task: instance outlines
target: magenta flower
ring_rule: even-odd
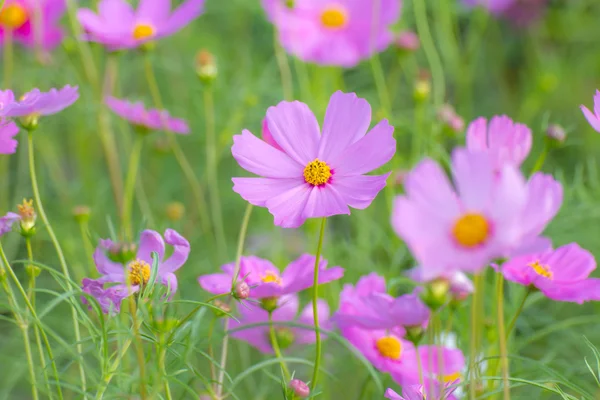
[[[415,32],[409,31],[401,31],[397,36],[395,40],[395,44],[401,49],[408,51],[416,51],[420,46],[420,41],[419,37]]]
[[[475,120],[468,126],[466,137],[467,148],[473,152],[484,152],[489,153],[493,160],[495,169],[499,170],[505,164],[510,164],[518,168],[529,154],[532,144],[532,134],[530,129],[524,124],[514,123],[508,116],[495,116],[491,118],[488,126],[486,119],[482,117]]]
[[[502,265],[501,271],[506,279],[527,286],[532,286],[538,289],[547,297],[556,301],[575,302],[581,304],[586,301],[600,301],[600,278],[588,278],[592,271],[596,269],[596,262],[592,254],[575,243],[560,247],[555,250],[547,250],[543,252],[522,256],[514,257]]]
[[[397,197],[393,209],[392,224],[397,233],[406,241],[412,252],[423,268],[423,279],[428,280],[453,271],[478,272],[496,258],[501,257],[518,245],[522,237],[522,226],[529,224],[529,217],[523,213],[528,193],[524,178],[515,166],[508,164],[503,166],[499,174],[494,169],[492,158],[486,153],[472,153],[464,149],[455,149],[452,155],[452,169],[455,187],[451,185],[442,168],[434,160],[424,159],[407,175],[404,187],[407,195]]]
[[[268,127],[275,141],[284,151],[280,151],[262,141],[245,129],[241,135],[234,136],[233,155],[242,168],[265,178],[233,178],[234,185],[233,190],[254,205],[268,208],[269,212],[274,215],[275,225],[291,228],[300,227],[307,218],[324,217],[340,214],[351,214],[348,206],[358,209],[363,209],[369,206],[379,191],[385,187],[388,174],[375,176],[363,175],[389,162],[396,150],[396,143],[393,137],[393,127],[384,119],[365,136],[372,118],[369,103],[353,94],[346,94],[338,91],[332,95],[326,112],[322,136],[316,118],[305,104],[298,102],[284,102],[268,109],[267,116]]]
[[[14,137],[18,134],[19,130],[18,126],[13,122],[9,122],[0,118],[0,154],[15,154],[18,143]]]
[[[394,39],[390,27],[399,17],[401,0],[381,0],[376,8],[371,0],[295,1],[292,7],[287,6],[283,0],[263,0],[263,4],[270,20],[275,24],[281,44],[287,51],[304,61],[325,65],[333,65],[345,67],[352,67],[376,53],[385,50]]]
[[[580,107],[583,113],[587,120],[594,130],[600,133],[600,90],[596,90],[594,98],[594,104],[593,113],[586,107],[582,104]]]
[[[463,300],[474,291],[474,287],[473,282],[469,279],[467,275],[459,271],[451,271],[449,272],[441,271],[439,276],[431,277],[426,280],[427,272],[421,267],[415,267],[407,272],[408,277],[416,282],[423,283],[427,283],[437,279],[441,279],[447,281],[449,285],[449,291],[453,299],[459,300]]]
[[[273,137],[270,131],[268,125],[266,117],[262,122],[262,137],[263,141],[281,151],[284,151],[277,143]]]
[[[363,318],[373,312],[365,300],[369,296],[376,294],[386,294],[386,283],[383,277],[374,272],[360,278],[354,287],[352,284],[345,284],[340,296],[341,300],[339,309],[335,314],[333,318],[338,325],[343,326],[362,325]],[[404,331],[401,327],[395,326],[403,335]],[[370,323],[370,319],[365,321]],[[368,328],[368,325],[363,328]]]
[[[230,320],[231,336],[248,343],[263,353],[273,353],[268,325],[239,330],[238,329],[247,325],[262,323],[267,323],[269,319],[269,313],[258,306],[250,303],[238,304],[239,318]],[[297,294],[281,296],[278,300],[278,306],[272,313],[273,322],[293,322],[314,327],[312,304],[308,304],[298,316],[299,302]],[[281,349],[286,349],[294,345],[310,344],[316,341],[314,330],[293,327],[275,326],[278,343]],[[325,330],[330,329],[329,316],[329,307],[325,301],[319,300],[317,305],[320,327]]]
[[[264,298],[277,297],[302,291],[313,286],[315,259],[312,255],[304,254],[288,265],[282,274],[270,261],[253,256],[243,257],[241,259],[238,281],[244,281],[250,288],[250,298]],[[222,266],[223,273],[204,275],[198,278],[200,286],[205,290],[214,294],[223,294],[231,292],[235,263],[231,263]],[[344,269],[340,267],[327,268],[327,261],[322,259],[319,265],[319,284],[327,283],[341,278],[344,273]]]
[[[0,12],[0,43],[5,42],[10,34],[16,41],[27,47],[32,48],[38,45],[45,50],[50,50],[57,46],[63,39],[63,32],[59,25],[59,21],[65,11],[65,0],[7,0]],[[40,21],[39,25],[35,25],[38,20]]]
[[[113,112],[129,122],[133,125],[140,128],[150,130],[165,130],[169,132],[184,134],[188,134],[190,130],[186,121],[172,117],[169,114],[166,110],[158,110],[154,109],[146,110],[141,102],[133,103],[112,97],[108,97],[104,100],[107,105]]]
[[[30,91],[23,95],[20,101],[15,101],[12,92],[8,91],[4,92],[0,97],[0,101],[3,99],[9,101],[0,108],[0,117],[15,118],[33,116],[37,117],[55,114],[63,110],[71,105],[78,99],[79,95],[77,86],[74,87],[67,85],[61,89],[52,89],[47,92],[42,92],[37,88]]]
[[[164,240],[159,233],[151,230],[146,230],[141,233],[138,250],[135,258],[126,265],[112,261],[106,254],[115,244],[109,239],[101,240],[94,254],[94,260],[97,270],[102,276],[98,279],[84,279],[82,291],[96,298],[105,313],[110,311],[119,312],[121,303],[123,299],[139,291],[142,286],[148,283],[151,276],[152,258],[152,252],[156,252],[158,256],[158,273],[156,282],[166,286],[172,294],[176,292],[178,284],[177,279],[174,273],[186,262],[190,251],[189,242],[175,231],[171,229],[167,229],[164,234]],[[165,259],[165,242],[173,247],[173,252],[171,256]],[[84,303],[88,303],[87,299],[83,298]],[[105,284],[113,285],[105,288]]]
[[[12,226],[17,222],[21,221],[21,216],[15,213],[10,212],[5,215],[1,217],[0,218],[0,236],[2,236],[12,230]]]
[[[95,14],[91,9],[83,8],[78,10],[77,17],[85,32],[85,39],[102,44],[110,50],[127,49],[135,48],[144,43],[174,34],[200,15],[203,10],[204,0],[186,0],[170,14],[171,5],[169,0],[141,0],[138,9],[134,11],[131,5],[125,0],[102,0],[98,6],[99,13]]]

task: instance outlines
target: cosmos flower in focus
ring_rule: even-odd
[[[594,98],[594,103],[593,112],[583,105],[579,106],[587,120],[594,130],[600,133],[600,90],[596,90]]]
[[[60,28],[59,21],[65,11],[66,5],[64,0],[7,0],[0,11],[0,43],[4,43],[9,37],[26,47],[33,48],[39,45],[43,50],[51,50],[61,43],[64,35],[62,29]],[[39,18],[40,24],[35,24]],[[35,15],[39,12],[39,16]]]
[[[600,279],[588,277],[596,268],[596,262],[592,254],[575,243],[573,243],[551,250],[512,258],[503,264],[500,270],[506,279],[527,286],[533,286],[542,292],[546,297],[558,301],[573,302],[581,304],[586,301],[600,301]]]
[[[530,129],[524,124],[514,123],[508,116],[495,116],[490,119],[489,124],[485,118],[479,118],[475,120],[468,126],[466,137],[467,148],[473,152],[485,152],[489,153],[494,162],[495,169],[500,170],[504,164],[510,164],[519,168],[530,152],[532,144],[532,134]]]
[[[314,326],[312,303],[308,304],[298,316],[299,300],[296,294],[279,297],[276,309],[272,313],[272,319],[276,322],[294,322],[305,325]],[[308,329],[287,327],[275,325],[278,346],[283,350],[287,349],[294,345],[310,344],[316,341],[315,331]],[[273,353],[268,325],[233,331],[230,336],[245,341],[263,353]],[[230,319],[230,329],[235,330],[248,325],[260,323],[265,323],[269,321],[269,313],[255,304],[247,303],[239,303],[238,308],[240,315],[237,319]],[[330,329],[329,316],[329,307],[325,301],[319,300],[317,304],[318,310],[319,324],[321,328],[326,330]]]
[[[453,186],[438,163],[429,159],[422,160],[407,176],[404,187],[407,194],[396,198],[392,216],[392,223],[395,230],[406,242],[423,269],[422,278],[428,280],[453,271],[477,272],[496,258],[501,257],[520,243],[523,233],[523,226],[530,222],[529,217],[523,213],[528,197],[527,185],[520,171],[512,164],[505,164],[498,173],[495,169],[494,159],[486,152],[474,153],[462,148],[453,150],[452,159]]]
[[[104,100],[107,105],[113,112],[137,127],[146,130],[164,130],[170,132],[184,134],[188,134],[190,130],[186,121],[177,118],[171,117],[169,113],[165,110],[160,110],[152,109],[146,110],[141,102],[133,103],[112,97],[108,97]]]
[[[289,264],[282,273],[270,261],[253,256],[242,257],[240,263],[240,270],[238,280],[246,283],[250,288],[249,298],[270,298],[299,292],[313,286],[315,256],[306,254]],[[223,294],[231,292],[235,263],[230,263],[222,267],[223,273],[204,275],[198,278],[200,286],[205,290],[214,294]],[[327,261],[322,259],[319,264],[319,284],[327,283],[342,278],[344,271],[342,267],[327,268]]]
[[[286,51],[296,56],[303,61],[324,65],[352,67],[373,55],[386,49],[395,39],[389,27],[400,17],[401,0],[382,0],[376,3],[371,0],[335,0],[331,1],[295,0],[291,6],[282,0],[263,0],[262,2],[269,18],[276,27],[279,39]]]
[[[391,160],[396,150],[396,142],[393,136],[393,127],[384,119],[367,133],[371,120],[371,109],[366,100],[358,98],[355,94],[346,94],[339,91],[332,95],[327,110],[321,135],[318,122],[306,104],[298,102],[282,102],[267,111],[268,129],[274,141],[283,151],[259,139],[247,130],[240,135],[234,135],[233,156],[245,170],[263,177],[233,178],[234,185],[233,190],[253,205],[265,207],[274,215],[275,225],[290,228],[300,227],[307,218],[326,217],[339,214],[350,214],[349,206],[358,209],[363,209],[369,206],[380,190],[384,188],[389,174],[370,176],[365,174],[382,166]]]
[[[115,244],[109,239],[101,240],[99,245],[94,254],[94,260],[97,270],[102,276],[98,279],[83,278],[83,292],[95,297],[105,314],[111,311],[118,313],[123,299],[139,291],[143,285],[148,283],[152,273],[151,268],[153,263],[152,252],[158,253],[158,268],[156,282],[169,288],[171,294],[176,292],[178,284],[177,279],[174,273],[186,262],[190,251],[189,242],[175,231],[171,229],[167,229],[164,234],[164,238],[157,232],[150,230],[143,231],[140,237],[139,247],[133,259],[123,264],[112,260],[107,253],[113,249]],[[165,259],[165,243],[174,247],[171,256]],[[87,299],[83,298],[83,303],[88,304]]]
[[[203,10],[204,0],[186,0],[171,13],[171,0],[141,0],[136,11],[126,0],[101,0],[98,6],[98,14],[87,8],[78,9],[77,17],[85,33],[84,38],[90,41],[97,42],[105,46],[110,50],[128,49],[135,48],[149,41],[159,39],[174,34],[200,15]]]

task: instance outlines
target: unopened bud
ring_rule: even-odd
[[[429,96],[431,91],[431,85],[429,73],[426,71],[421,71],[417,80],[415,84],[413,92],[413,96],[416,102],[422,102],[426,100]]]
[[[424,335],[425,331],[422,326],[409,326],[411,327],[406,327],[406,338],[412,343],[416,346],[418,346]]]
[[[404,31],[399,33],[397,38],[395,42],[398,48],[404,51],[410,52],[415,51],[420,47],[420,41],[418,36],[415,32],[409,31]]]
[[[439,120],[443,123],[446,128],[450,130],[450,133],[459,133],[463,131],[465,127],[465,123],[463,119],[458,115],[453,107],[448,104],[444,104],[438,111],[437,115]]]
[[[563,127],[557,124],[552,124],[548,126],[546,133],[548,138],[557,143],[563,143],[566,139],[566,133]]]
[[[77,222],[82,223],[86,222],[89,220],[91,212],[90,208],[88,206],[80,205],[75,207],[74,207],[72,211],[73,216]]]
[[[213,54],[206,50],[202,50],[197,53],[195,66],[196,70],[196,74],[203,83],[210,83],[216,79],[218,71],[216,63]]]
[[[286,349],[290,347],[295,341],[295,335],[293,331],[288,328],[283,327],[275,329],[275,335],[280,349]]]
[[[425,286],[425,290],[421,294],[421,298],[426,305],[432,310],[434,311],[438,309],[444,305],[449,301],[449,296],[450,284],[448,280],[444,279],[437,279],[430,282]]]
[[[213,305],[217,308],[213,308],[214,313],[215,312],[216,317],[223,317],[230,313],[231,313],[231,307],[226,303],[220,300],[217,300],[213,301]]]
[[[108,250],[107,254],[110,260],[114,261],[125,265],[136,257],[137,251],[137,245],[134,243],[114,243]]]
[[[278,305],[278,298],[276,297],[267,297],[262,299],[261,300],[261,307],[268,312],[272,312],[277,309]]]
[[[17,206],[18,213],[20,217],[21,235],[26,237],[31,236],[35,234],[35,224],[37,215],[33,206],[33,200],[29,200],[23,199],[22,203]]]
[[[166,215],[169,220],[175,222],[181,220],[182,218],[185,214],[185,205],[179,202],[172,202],[166,205]]]
[[[33,131],[38,128],[39,122],[39,115],[35,114],[31,114],[17,119],[17,123],[24,129],[28,131]]]
[[[310,390],[307,384],[306,383],[302,381],[297,379],[292,379],[289,384],[289,388],[292,390],[293,394],[300,398],[307,398],[310,394]]]
[[[248,298],[250,293],[250,289],[249,285],[245,282],[241,281],[243,282],[238,282],[235,286],[234,293],[234,297],[239,300],[244,300]]]
[[[393,172],[393,185],[399,186],[403,186],[406,178],[408,174],[408,171],[404,170],[398,170]]]

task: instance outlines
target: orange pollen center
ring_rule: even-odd
[[[280,276],[279,276],[275,273],[271,271],[267,271],[265,275],[262,276],[261,281],[264,283],[269,283],[273,282],[281,286],[282,284],[282,280]]]
[[[10,29],[17,29],[21,27],[28,20],[28,16],[27,12],[24,7],[18,4],[13,3],[5,6],[0,12],[0,24]]]
[[[305,181],[306,182],[314,186],[320,186],[326,184],[332,176],[331,168],[324,162],[319,160],[320,159],[315,159],[309,163],[305,168],[303,174]]]
[[[379,352],[381,356],[394,360],[399,360],[402,352],[402,346],[399,340],[394,337],[388,336],[380,338],[376,342],[376,347]]]
[[[348,15],[346,10],[342,7],[338,5],[334,5],[326,8],[321,15],[321,21],[322,25],[326,28],[333,29],[338,29],[342,28],[347,25],[348,19]]]
[[[490,236],[490,226],[486,219],[483,215],[475,213],[467,213],[459,218],[455,223],[452,232],[455,239],[461,246],[468,248],[473,248],[484,244]]]
[[[151,25],[141,23],[143,24],[137,24],[134,29],[133,33],[133,37],[137,40],[141,40],[149,38],[153,36],[154,34],[154,27]]]
[[[445,383],[451,383],[462,378],[462,374],[459,372],[454,372],[456,373],[445,375],[443,378],[443,379]]]
[[[129,264],[129,268],[128,279],[131,285],[147,284],[150,278],[151,272],[151,268],[149,264],[142,260],[137,259]]]
[[[553,274],[549,266],[542,265],[539,261],[535,261],[527,265],[530,267],[539,275],[543,277],[547,278],[551,280],[553,279]]]

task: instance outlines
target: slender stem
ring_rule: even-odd
[[[366,394],[367,392],[367,390],[371,381],[371,376],[369,375],[368,374],[361,386],[361,389],[357,398],[357,400],[362,400]]]
[[[530,174],[532,175],[537,172],[541,169],[545,161],[549,151],[549,147],[545,140],[544,143],[542,151],[537,158],[533,168],[532,169]]]
[[[11,87],[13,67],[14,63],[13,59],[14,51],[14,37],[12,29],[8,29],[3,33],[5,33],[3,53],[4,81],[4,87],[7,88]]]
[[[32,131],[28,131],[28,141],[29,163],[30,176],[36,207],[41,220],[46,228],[54,247],[58,257],[63,275],[64,273],[67,290],[72,290],[70,275],[62,249],[55,233],[48,219],[44,210],[39,191],[35,169],[35,161]],[[80,358],[79,363],[79,371],[81,382],[82,392],[86,393],[86,376],[84,367],[82,362],[83,356],[83,348],[81,342],[81,335],[78,321],[76,308],[73,304],[71,307],[71,314],[76,344],[76,349],[77,353]]]
[[[227,253],[226,243],[223,225],[222,213],[220,204],[218,172],[217,151],[215,128],[215,121],[214,98],[212,88],[207,86],[204,90],[204,100],[206,127],[206,165],[210,188],[209,193],[210,197],[211,213],[213,217],[213,224],[215,231],[215,237],[219,253],[222,259]]]
[[[3,277],[6,272],[7,271],[14,282],[26,305],[40,331],[53,371],[56,381],[57,394],[61,400],[63,399],[62,392],[59,383],[60,379],[50,344],[48,339],[35,310],[28,297],[26,292],[14,272],[7,258],[3,248],[0,243],[0,280],[2,280],[4,289],[15,313],[15,318],[17,317],[18,303],[10,285]]]
[[[476,375],[477,361],[476,363],[478,346],[477,345],[478,326],[477,315],[478,299],[481,295],[481,287],[482,277],[480,273],[474,276],[475,289],[471,301],[471,323],[470,358],[470,369],[469,367],[470,375],[469,381],[470,397],[469,395],[470,400],[475,400],[476,396],[476,391],[477,379]]]
[[[212,338],[217,319],[216,317],[211,320],[207,337],[208,345],[208,354],[211,359],[214,359],[214,350],[212,344]],[[213,362],[210,362],[210,366],[211,382],[215,382],[216,378],[216,373],[215,366]]]
[[[371,57],[371,67],[373,75],[381,106],[383,110],[385,118],[391,118],[392,114],[391,109],[391,103],[390,96],[388,92],[384,73],[379,58],[380,57],[376,54]]]
[[[512,332],[520,315],[523,310],[527,300],[529,296],[533,291],[532,291],[531,287],[528,287],[524,295],[518,308],[515,313],[506,331],[506,336],[507,340],[508,338]]]
[[[28,297],[33,307],[35,307],[35,296],[34,292],[35,288],[35,282],[36,278],[34,268],[35,268],[33,264],[28,264],[26,269],[29,277]],[[28,235],[25,239],[27,253],[29,262],[33,262],[33,255],[32,251],[31,240]]]
[[[312,380],[311,381],[311,393],[315,390],[317,383],[321,361],[322,344],[319,324],[318,307],[318,295],[319,273],[319,266],[325,230],[326,218],[322,218],[318,244],[317,249],[314,270],[313,293],[312,297],[314,322],[316,339],[316,350],[315,361]]]
[[[174,153],[176,159],[182,170],[194,197],[195,203],[197,207],[202,231],[207,234],[210,232],[210,218],[207,211],[206,201],[205,201],[201,185],[190,163],[178,142],[174,134],[169,131],[167,136],[171,147]],[[148,53],[145,58],[145,72],[146,78],[155,106],[161,110],[163,106],[160,92]]]
[[[87,260],[91,263],[93,264],[93,252],[94,250],[92,245],[89,239],[88,232],[88,224],[86,221],[78,220],[78,223],[80,230],[81,235],[85,250]]]
[[[417,361],[417,365],[419,378],[419,384],[422,385],[423,385],[424,381],[423,376],[423,367],[421,358],[418,352],[417,352],[417,358],[416,356]],[[417,346],[417,351],[418,351],[418,347]]]
[[[166,355],[167,349],[165,343],[161,343],[161,347],[159,359],[159,366],[161,371],[164,387],[165,392],[165,396],[167,400],[172,400],[172,396],[171,392],[165,364],[166,362]]]
[[[139,327],[140,329],[141,321],[138,324],[137,313],[137,309],[134,297],[129,297],[129,308],[132,319],[133,324],[134,336],[136,344],[136,353],[139,370],[140,379],[140,396],[142,400],[146,399],[145,374],[145,361],[143,343],[141,337]]]
[[[133,240],[132,217],[132,212],[135,187],[143,146],[144,136],[140,133],[136,133],[136,135],[130,156],[126,181],[123,200],[122,223],[125,233],[126,238],[130,241]]]
[[[31,381],[32,389],[32,395],[34,400],[36,400],[39,398],[36,384],[36,380],[34,367],[32,355],[29,341],[29,337],[27,325],[25,323],[19,328],[21,329],[24,341],[25,353],[28,363],[28,368]]]
[[[283,358],[278,342],[273,322],[272,315],[272,311],[269,314],[269,330],[271,342],[274,352],[276,356],[279,361],[285,377],[287,383],[291,378],[290,372]]]
[[[285,100],[290,101],[293,99],[293,86],[292,79],[291,70],[288,63],[287,56],[284,50],[278,40],[278,34],[275,29],[274,36],[274,46],[275,54],[281,77],[281,81],[283,90],[283,95]]]
[[[436,48],[433,38],[431,34],[427,18],[427,10],[425,0],[416,0],[414,3],[414,13],[419,36],[421,40],[427,59],[431,69],[433,84],[433,95],[434,105],[437,107],[441,106],[444,100],[445,94],[445,81],[444,72],[441,60]]]
[[[502,367],[503,387],[504,400],[510,400],[509,371],[507,348],[506,341],[507,341],[505,329],[504,312],[504,279],[502,273],[497,273],[497,307],[498,329],[500,354]]]
[[[123,358],[132,342],[131,338],[128,338],[124,343],[121,349],[120,353],[114,361],[110,368],[108,373],[104,376],[102,384],[99,389],[96,395],[96,400],[102,399],[105,392],[113,376],[117,372]]]

